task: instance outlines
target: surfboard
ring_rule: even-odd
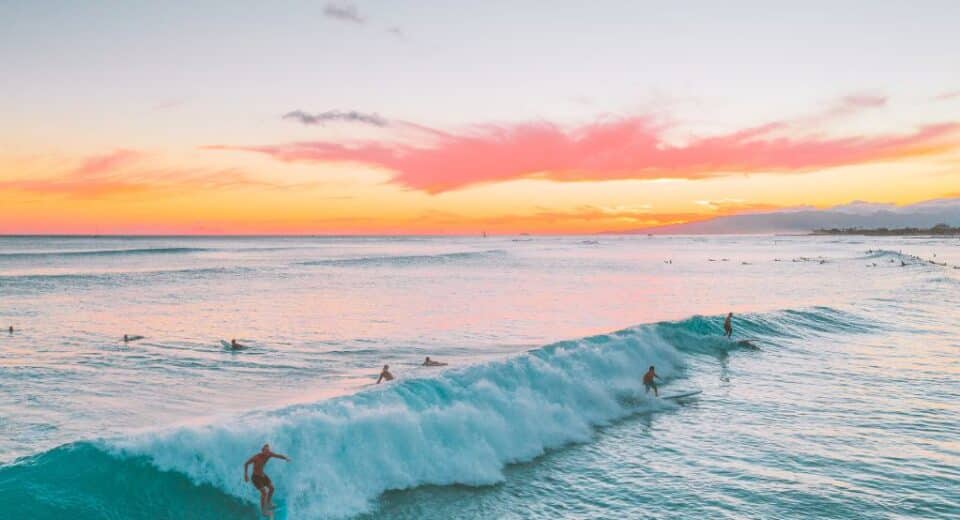
[[[664,396],[660,397],[663,399],[676,399],[694,396],[702,393],[702,390],[694,390],[696,391],[691,391],[679,394]]]
[[[269,512],[269,514],[265,517],[271,520],[282,520],[287,518],[287,516],[282,503],[274,502],[273,507]]]

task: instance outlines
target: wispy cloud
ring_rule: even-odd
[[[325,5],[323,13],[326,17],[345,22],[359,24],[365,23],[366,19],[362,16],[354,5],[344,2],[330,2]]]
[[[727,199],[705,200],[696,200],[694,203],[709,209],[710,211],[722,214],[751,213],[762,212],[783,209],[782,206],[765,203],[750,202],[742,199],[728,198]]]
[[[346,144],[323,141],[257,146],[211,146],[207,148],[258,152],[286,162],[357,162],[393,171],[392,182],[432,194],[450,191],[474,185],[528,178],[538,178],[559,181],[588,181],[667,178],[698,179],[746,173],[790,173],[900,159],[941,153],[957,147],[960,123],[929,125],[903,135],[828,137],[816,135],[787,136],[791,124],[779,122],[714,136],[693,138],[682,145],[672,144],[666,137],[668,128],[648,116],[600,121],[569,129],[547,122],[476,126],[458,133],[433,132],[426,143],[416,145],[374,141],[364,141]]]
[[[960,98],[960,90],[956,90],[952,91],[944,92],[932,98],[936,101],[945,101]]]
[[[87,159],[73,171],[73,176],[85,176],[103,174],[129,164],[142,157],[143,153],[135,150],[119,149],[106,154],[94,156]]]
[[[886,96],[871,94],[852,94],[841,98],[830,111],[835,115],[846,115],[864,110],[883,107],[887,104],[888,100]]]
[[[121,149],[106,154],[94,156],[82,161],[78,166],[51,177],[4,180],[0,180],[0,191],[15,191],[50,196],[61,196],[76,199],[98,199],[132,195],[148,192],[191,192],[197,190],[213,190],[234,187],[281,188],[285,186],[268,183],[251,178],[246,173],[236,169],[174,168],[151,167],[139,163],[148,155],[141,151]]]
[[[375,113],[363,113],[355,111],[346,111],[334,110],[312,114],[301,110],[294,110],[283,115],[282,118],[295,120],[305,125],[323,125],[329,122],[353,122],[366,124],[381,127],[387,126],[389,121]]]

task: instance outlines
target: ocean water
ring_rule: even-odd
[[[293,460],[269,463],[281,518],[959,518],[960,502],[960,241],[954,239],[831,237],[518,237],[478,238],[137,238],[0,237],[0,326],[14,325],[14,333],[0,332],[0,517],[42,519],[258,518],[257,492],[242,479],[242,463],[266,441]],[[699,389],[703,393],[678,401],[645,394],[640,379],[648,365],[657,365],[663,395]],[[734,311],[734,340],[722,338],[722,318]],[[218,342],[235,338],[252,347],[242,352],[225,351]],[[390,363],[396,381],[374,385],[382,364]],[[450,364],[436,369],[419,366],[425,355]],[[144,339],[124,345],[122,334],[143,335]]]

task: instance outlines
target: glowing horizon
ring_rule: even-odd
[[[891,43],[880,26],[909,16],[891,5],[869,13],[834,11],[832,16],[855,23],[864,48],[846,48],[849,33],[817,21],[814,5],[787,23],[775,8],[753,7],[749,25],[736,8],[717,15],[707,8],[653,11],[637,3],[610,2],[606,9],[564,4],[550,15],[557,32],[542,27],[540,11],[528,5],[502,18],[496,6],[476,8],[473,18],[438,3],[429,11],[356,3],[357,21],[324,16],[324,5],[257,9],[258,23],[221,5],[222,11],[179,5],[122,9],[108,2],[93,6],[65,6],[54,14],[29,4],[0,6],[0,58],[17,75],[0,92],[0,196],[0,234],[563,234],[628,231],[749,212],[806,206],[824,208],[857,200],[904,205],[960,193],[960,70],[950,64],[959,49],[946,17],[911,18],[926,37]],[[663,26],[678,16],[701,40],[693,41]],[[530,37],[510,44],[488,38],[508,27]],[[801,31],[820,45],[796,45],[788,31]],[[643,20],[644,36],[620,20]],[[90,31],[92,20],[105,20],[102,32]],[[576,43],[563,36],[575,31],[584,36]],[[241,36],[250,32],[263,37],[254,42]]]

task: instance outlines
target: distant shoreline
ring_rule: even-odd
[[[908,227],[902,228],[848,228],[840,229],[836,228],[826,229],[817,229],[810,233],[812,235],[849,235],[872,236],[931,236],[935,237],[946,236],[960,236],[960,227],[954,227],[944,224],[940,224],[926,229]]]

